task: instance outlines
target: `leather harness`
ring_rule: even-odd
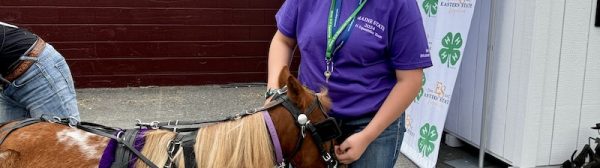
[[[95,134],[109,138],[115,140],[120,144],[119,147],[138,157],[140,159],[148,166],[152,168],[159,168],[155,164],[151,162],[148,158],[141,154],[139,150],[135,149],[132,144],[128,143],[126,139],[114,135],[114,132],[118,132],[121,130],[93,123],[83,122],[78,122],[77,120],[69,118],[58,118],[48,119],[41,117],[39,118],[30,118],[19,121],[14,125],[10,127],[2,128],[0,131],[0,133],[6,132],[6,134],[0,138],[0,147],[2,144],[10,134],[19,129],[30,125],[42,122],[48,122],[61,124],[76,128]],[[9,124],[5,123],[4,125]],[[115,166],[113,163],[113,167]]]
[[[295,123],[300,129],[294,150],[290,155],[284,157],[283,161],[277,164],[278,167],[291,167],[291,162],[302,146],[305,136],[306,130],[310,133],[323,160],[330,167],[336,167],[338,162],[333,152],[333,139],[322,139],[317,127],[314,127],[320,123],[313,124],[309,122],[308,117],[318,107],[327,119],[331,119],[325,112],[321,103],[316,95],[312,104],[308,107],[304,113],[291,102],[287,95],[287,88],[285,87],[277,91],[273,97],[272,101],[262,108],[244,111],[233,116],[218,120],[206,121],[176,121],[174,125],[170,122],[159,122],[143,123],[140,121],[135,125],[141,127],[138,129],[130,129],[124,130],[93,123],[82,122],[69,118],[55,118],[51,119],[39,118],[31,118],[22,120],[10,127],[0,129],[0,133],[7,133],[0,138],[0,146],[8,136],[16,130],[36,123],[45,122],[57,123],[80,129],[84,131],[106,137],[117,141],[119,145],[116,152],[115,160],[112,165],[113,168],[127,167],[128,163],[134,156],[142,160],[148,166],[152,168],[159,168],[153,163],[138,150],[134,147],[136,137],[139,131],[145,127],[147,129],[161,129],[170,130],[177,133],[176,137],[169,143],[168,150],[168,159],[163,168],[177,168],[174,162],[174,158],[180,147],[183,148],[185,163],[186,167],[197,167],[194,150],[195,138],[200,127],[178,128],[179,125],[195,125],[220,122],[240,119],[245,116],[268,110],[276,106],[281,105],[289,111]],[[329,140],[332,143],[328,152],[324,147],[324,143]],[[12,122],[0,123],[0,127],[7,125]],[[336,122],[335,129],[339,130],[339,126]],[[338,137],[338,134],[333,137]]]

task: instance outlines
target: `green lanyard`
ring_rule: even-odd
[[[344,22],[336,31],[333,35],[334,22],[338,20],[340,13],[338,9],[342,7],[335,1],[339,0],[332,0],[330,8],[328,20],[327,35],[327,46],[325,58],[326,62],[326,69],[324,73],[327,83],[333,71],[333,67],[332,58],[335,50],[339,49],[344,42],[342,42],[335,48],[336,41],[340,35],[346,28],[355,19],[357,14],[361,11],[367,1],[368,0],[362,0],[359,5],[354,11]]]

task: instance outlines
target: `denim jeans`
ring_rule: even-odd
[[[73,117],[79,120],[79,113],[77,105],[76,94],[74,89],[73,80],[68,66],[63,56],[54,49],[50,44],[46,44],[44,49],[37,58],[36,62],[23,74],[9,84],[2,82],[0,89],[0,122],[21,119],[28,117]]]
[[[349,165],[350,168],[391,168],[394,166],[399,154],[405,130],[404,120],[405,120],[403,113],[402,116],[387,127],[367,148],[358,160]],[[343,137],[347,137],[364,129],[374,117],[366,117],[352,120],[341,120],[341,128],[343,133]]]

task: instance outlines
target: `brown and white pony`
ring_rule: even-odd
[[[105,149],[110,139],[105,137],[60,124],[41,122],[18,129],[8,136],[0,146],[0,167],[22,168],[43,167],[97,167]],[[223,122],[206,126],[199,129],[194,148],[198,167],[245,167],[249,168],[260,167],[272,167],[276,166],[273,146],[262,114],[257,113],[237,120]],[[270,114],[280,141],[283,156],[290,156],[294,149],[299,138],[300,129],[287,109],[279,105],[269,109]],[[150,130],[145,133],[145,144],[141,153],[161,168],[168,160],[167,150],[168,143],[177,135],[173,132],[162,130]],[[303,113],[317,97],[312,92],[301,85],[289,72],[286,67],[282,70],[279,80],[279,86],[287,86],[287,96]],[[299,151],[289,162],[295,167],[325,167],[325,163],[318,151],[311,135],[307,133]],[[316,107],[308,116],[308,120],[318,122],[323,120],[327,117],[325,112],[330,108],[329,98],[324,93],[317,95],[325,110]],[[180,168],[185,166],[182,151],[174,156],[175,164]],[[138,160],[134,167],[148,167],[142,161]],[[0,130],[16,123],[13,122],[0,126]],[[330,145],[326,142],[325,149],[330,149]],[[6,134],[0,131],[0,138]]]

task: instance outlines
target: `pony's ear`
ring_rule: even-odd
[[[300,82],[294,77],[290,75],[287,79],[287,85],[288,93],[287,94],[290,99],[294,102],[301,108],[306,108],[308,105],[310,101],[310,95],[308,92]]]
[[[278,80],[278,85],[279,85],[278,87],[280,88],[286,86],[288,82],[288,77],[292,76],[291,75],[291,72],[290,74],[288,66],[285,66],[281,69],[280,74]]]

